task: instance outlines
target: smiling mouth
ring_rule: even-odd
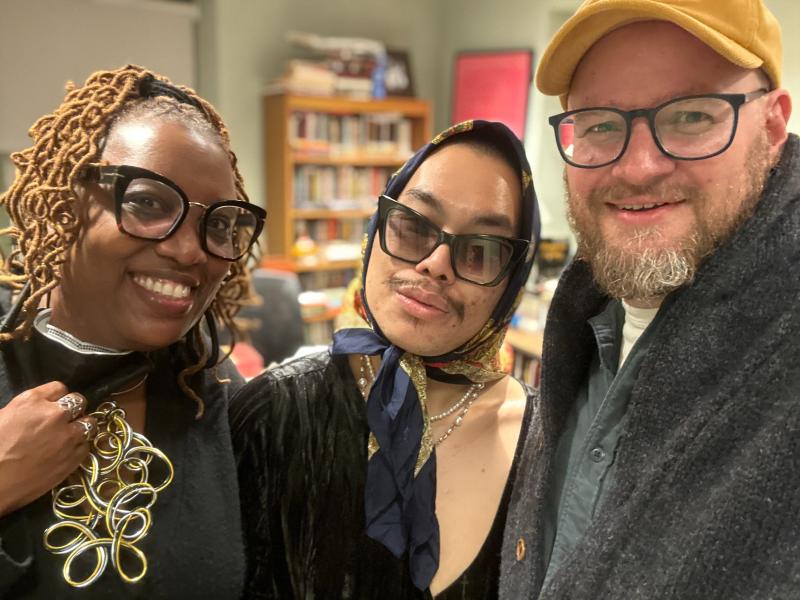
[[[646,204],[642,204],[620,205],[615,205],[617,209],[627,211],[636,212],[650,210],[655,208],[659,208],[668,204],[669,203],[650,203]]]
[[[191,291],[190,287],[181,283],[167,279],[155,278],[147,276],[135,275],[132,280],[143,288],[151,292],[168,298],[179,299],[183,299],[189,297]]]

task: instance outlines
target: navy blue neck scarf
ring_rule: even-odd
[[[522,219],[519,238],[531,241],[530,250],[509,273],[507,287],[484,327],[466,343],[442,356],[422,357],[408,353],[388,340],[372,316],[364,289],[369,260],[378,229],[377,210],[369,223],[363,259],[361,299],[370,328],[343,329],[335,334],[331,352],[337,354],[380,355],[381,362],[367,400],[367,417],[370,430],[369,457],[365,492],[366,534],[381,543],[399,558],[407,556],[413,584],[421,590],[427,589],[439,567],[439,529],[435,511],[436,483],[436,462],[425,403],[426,370],[438,372],[439,378],[478,382],[491,381],[503,376],[497,367],[497,353],[530,272],[539,238],[540,220],[528,162],[521,142],[504,124],[477,120],[464,122],[441,133],[412,157],[389,181],[384,194],[397,199],[415,171],[440,146],[459,142],[456,137],[466,134],[495,147],[505,155],[514,158],[522,188]]]

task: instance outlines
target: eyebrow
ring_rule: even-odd
[[[492,213],[483,213],[471,219],[470,224],[477,226],[482,226],[506,229],[510,232],[514,232],[515,228],[512,223],[510,218],[505,213],[490,212]],[[445,212],[443,202],[433,194],[423,189],[413,187],[405,190],[402,192],[416,199],[435,211],[439,216],[444,216]]]
[[[737,92],[709,91],[706,86],[691,86],[683,90],[679,93],[672,92],[658,96],[653,102],[649,103],[649,106],[639,108],[654,108],[674,99],[689,96],[702,96],[711,94],[730,93],[739,93]],[[623,102],[615,102],[609,101],[605,104],[599,103],[592,103],[585,108],[617,108],[621,110],[633,110],[619,108]]]

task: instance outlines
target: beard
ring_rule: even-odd
[[[768,140],[764,132],[748,149],[745,169],[739,181],[733,181],[717,198],[695,186],[679,186],[663,182],[642,186],[623,184],[595,189],[585,198],[573,192],[565,178],[569,223],[578,241],[577,258],[590,263],[595,283],[613,298],[644,301],[648,303],[659,302],[666,294],[692,282],[700,265],[752,215],[763,191],[770,168]],[[636,229],[626,238],[609,239],[603,234],[598,217],[607,202],[637,195],[648,195],[668,202],[685,201],[695,207],[694,229],[686,236],[665,245],[666,238],[658,226]],[[738,206],[732,199],[738,196],[741,200]]]

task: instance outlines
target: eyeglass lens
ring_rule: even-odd
[[[512,247],[499,240],[466,235],[457,237],[451,248],[456,273],[459,277],[477,283],[485,284],[494,281],[501,273],[512,257]],[[384,239],[387,251],[394,257],[411,262],[418,263],[432,253],[439,240],[439,230],[414,214],[395,208],[387,213]]]
[[[677,100],[661,107],[654,115],[654,125],[658,141],[666,152],[678,158],[693,159],[706,157],[720,151],[730,142],[734,127],[735,111],[731,103],[724,99],[704,97]],[[557,127],[559,144],[564,155],[573,163],[586,166],[599,165],[611,162],[617,159],[623,151],[628,133],[628,124],[622,114],[609,110],[588,109],[570,115],[561,120]]]
[[[124,192],[121,205],[121,226],[127,233],[143,238],[156,240],[165,238],[177,222],[181,220],[185,207],[183,199],[176,190],[161,182],[146,178],[136,178],[131,180]],[[202,231],[207,249],[213,254],[221,258],[232,259],[242,256],[251,244],[258,226],[258,220],[255,214],[238,206],[223,205],[212,206],[205,215]]]

